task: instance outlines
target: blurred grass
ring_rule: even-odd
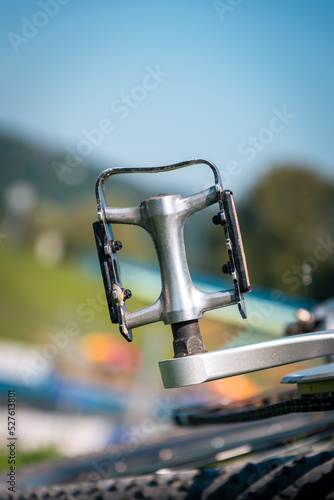
[[[2,320],[1,331],[1,336],[10,339],[29,341],[38,341],[43,333],[54,326],[55,312],[65,303],[74,308],[77,302],[84,300],[88,293],[97,293],[100,287],[96,284],[89,282],[79,273],[75,271],[70,263],[66,262],[54,268],[42,268],[32,254],[27,251],[20,251],[12,247],[7,247],[3,245],[0,249],[0,256],[2,264],[0,268],[0,278],[2,286],[0,292],[0,312]]]
[[[69,259],[52,268],[42,267],[31,252],[27,250],[23,251],[3,244],[0,248],[0,307],[1,323],[0,338],[28,342],[43,342],[47,333],[63,328],[67,321],[75,321],[79,326],[83,334],[93,330],[98,331],[112,331],[118,335],[118,326],[111,324],[106,304],[98,303],[99,310],[97,310],[94,319],[88,322],[86,317],[80,316],[77,311],[78,306],[84,304],[83,309],[89,310],[88,300],[96,298],[103,288],[102,280],[89,278]],[[132,308],[142,307],[142,304],[134,299],[130,299]]]
[[[45,460],[53,459],[61,457],[61,454],[54,445],[49,446],[45,446],[32,450],[17,450],[16,455],[15,466],[20,467],[24,465],[39,462]],[[8,471],[10,467],[8,463],[8,459],[9,453],[8,448],[0,448],[0,471]]]

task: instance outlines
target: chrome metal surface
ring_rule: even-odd
[[[157,321],[161,319],[167,324],[201,318],[205,310],[223,306],[232,302],[234,298],[234,289],[223,292],[205,293],[198,289],[192,282],[187,262],[183,235],[184,225],[188,217],[193,213],[217,202],[217,191],[212,187],[187,198],[183,198],[179,195],[163,195],[147,199],[138,207],[131,207],[121,209],[105,208],[105,220],[107,224],[114,223],[136,224],[145,229],[152,237],[157,253],[161,275],[162,285],[161,295],[153,307],[142,309],[140,314],[136,311],[126,313],[126,324],[130,328]]]
[[[215,181],[215,186],[217,186],[217,190],[222,189],[222,184],[219,171],[213,163],[203,159],[194,159],[186,161],[159,167],[136,167],[132,168],[124,167],[113,167],[102,172],[97,179],[95,188],[98,208],[98,212],[100,212],[102,206],[107,206],[105,195],[104,186],[105,182],[111,175],[115,175],[127,173],[156,173],[170,171],[182,168],[196,164],[205,164],[209,166],[213,172]]]
[[[312,333],[257,343],[209,352],[188,357],[164,360],[159,362],[159,366],[163,382],[165,388],[173,388],[199,384],[205,382],[269,368],[323,356],[334,352],[334,329],[329,331]]]
[[[166,324],[171,324],[200,319],[205,311],[232,304],[239,303],[239,308],[243,313],[243,297],[239,290],[236,276],[234,276],[234,288],[223,291],[208,293],[201,291],[193,284],[190,274],[187,261],[183,235],[185,223],[189,216],[217,202],[221,203],[220,195],[223,191],[219,172],[215,165],[204,159],[195,159],[176,164],[159,167],[137,168],[112,168],[100,173],[96,183],[96,194],[99,218],[105,230],[106,239],[108,243],[105,250],[114,262],[114,267],[119,275],[116,254],[113,250],[113,236],[111,224],[130,224],[140,226],[150,234],[157,252],[161,276],[162,287],[160,296],[154,304],[132,312],[128,312],[124,303],[119,311],[121,318],[120,325],[122,333],[130,337],[132,328],[162,320]],[[164,195],[154,196],[142,202],[139,207],[129,207],[123,208],[109,207],[106,202],[104,187],[106,180],[112,175],[128,173],[141,173],[163,172],[186,167],[195,164],[202,164],[207,165],[213,170],[215,185],[198,193],[185,197],[178,195]],[[122,290],[120,276],[118,276],[118,289]]]
[[[281,379],[281,383],[291,383],[308,382],[324,380],[330,379],[334,379],[334,362],[323,365],[317,366],[294,372],[290,373],[286,375]]]

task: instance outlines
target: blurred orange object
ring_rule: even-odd
[[[249,397],[257,394],[261,391],[261,387],[256,384],[248,375],[240,375],[234,377],[216,380],[208,383],[207,385],[209,390],[217,395],[221,396],[231,401],[235,401]]]
[[[80,344],[81,353],[87,361],[93,363],[113,365],[119,369],[129,372],[133,371],[136,367],[138,363],[140,354],[138,346],[133,344],[129,345],[124,339],[118,338],[110,333],[98,332],[91,332],[82,337]]]

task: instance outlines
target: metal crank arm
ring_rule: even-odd
[[[165,388],[173,388],[187,386],[270,368],[324,356],[334,352],[334,330],[304,334],[230,348],[219,350],[182,358],[159,361],[159,366],[163,382]]]

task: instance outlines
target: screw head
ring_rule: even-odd
[[[114,251],[118,251],[122,249],[122,245],[123,246],[121,241],[117,240],[113,241],[113,249]]]
[[[229,260],[227,263],[222,266],[222,272],[225,274],[232,274],[232,268],[231,263]]]
[[[214,215],[212,219],[212,222],[216,225],[220,225],[221,223],[221,219],[219,215],[219,214],[215,215]]]
[[[125,289],[123,293],[124,299],[124,300],[128,299],[132,297],[132,293],[130,289]]]

